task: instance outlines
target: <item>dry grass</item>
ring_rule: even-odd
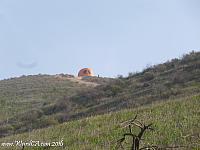
[[[59,125],[48,128],[47,129],[35,130],[33,132],[29,133],[22,134],[0,139],[0,143],[5,142],[11,142],[17,140],[22,140],[27,141],[31,140],[48,141],[58,141],[62,139],[64,140],[64,147],[49,147],[49,149],[67,149],[71,150],[106,149],[113,149],[116,144],[116,142],[122,135],[127,129],[120,128],[120,123],[126,120],[132,119],[138,112],[138,117],[142,122],[149,123],[153,123],[153,127],[154,127],[156,131],[147,133],[144,136],[145,140],[140,144],[145,145],[149,145],[147,144],[162,146],[174,146],[178,145],[187,146],[186,150],[187,149],[199,149],[200,147],[200,96],[194,96],[192,97],[184,98],[173,101],[164,102],[152,105],[137,109],[133,109],[125,110],[119,112],[102,115],[97,116],[69,122]],[[28,147],[28,149],[44,149],[41,147]],[[124,144],[125,148],[128,149],[130,144]],[[12,149],[17,149],[17,147],[12,147]],[[5,147],[1,147],[1,149],[5,149]],[[137,133],[137,130],[132,131]]]

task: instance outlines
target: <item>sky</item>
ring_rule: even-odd
[[[188,53],[193,50],[200,51],[200,0],[72,0],[0,0],[0,79],[6,79],[12,77],[17,77],[23,75],[46,74],[58,74],[63,73],[77,75],[79,70],[86,67],[93,68],[95,74],[107,77],[117,77],[117,75],[122,75],[126,76],[130,72],[140,71],[147,66],[162,63],[173,58],[179,58],[184,54]]]

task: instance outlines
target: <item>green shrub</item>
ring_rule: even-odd
[[[50,115],[54,113],[60,112],[68,108],[66,103],[64,101],[60,101],[55,104],[48,105],[46,106],[42,109],[45,115]]]
[[[14,130],[12,129],[14,129],[12,125],[3,125],[1,126],[0,127],[0,137],[3,136],[5,136],[11,133],[13,133]]]
[[[143,82],[149,81],[153,79],[154,79],[154,74],[150,72],[145,72],[145,73],[141,79],[139,80]]]
[[[39,118],[43,115],[43,112],[39,109],[34,109],[29,111],[22,113],[24,114],[20,114],[17,116],[19,120],[23,122],[23,121],[30,122],[34,121]]]
[[[33,128],[42,128],[54,125],[57,125],[59,123],[58,120],[57,120],[53,117],[49,117],[45,116],[39,119],[33,123]]]

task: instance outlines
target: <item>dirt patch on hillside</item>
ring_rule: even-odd
[[[83,84],[87,86],[93,86],[94,87],[100,85],[98,83],[86,81],[84,80],[82,80],[82,78],[71,76],[59,75],[55,75],[55,78],[62,80],[69,80],[76,83],[81,84]]]

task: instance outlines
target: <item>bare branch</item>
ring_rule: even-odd
[[[153,130],[153,128],[151,128],[152,124],[150,124],[146,125],[135,119],[137,119],[137,114],[134,118],[134,119],[129,120],[122,123],[121,124],[122,128],[128,127],[129,131],[129,133],[125,133],[123,134],[123,138],[117,141],[117,145],[116,148],[120,148],[119,147],[123,148],[123,146],[122,145],[127,135],[128,136],[132,137],[132,143],[131,150],[139,150],[140,141],[142,140],[142,137],[145,131],[148,130]],[[135,126],[140,128],[140,132],[136,135],[132,133],[132,126]],[[151,148],[151,149],[155,147],[151,146],[153,147],[148,146],[150,147],[144,147],[143,149]]]
[[[122,122],[120,126],[123,128],[128,126],[133,122],[136,120],[137,116],[137,113],[135,117],[134,118],[134,119],[129,120]]]

